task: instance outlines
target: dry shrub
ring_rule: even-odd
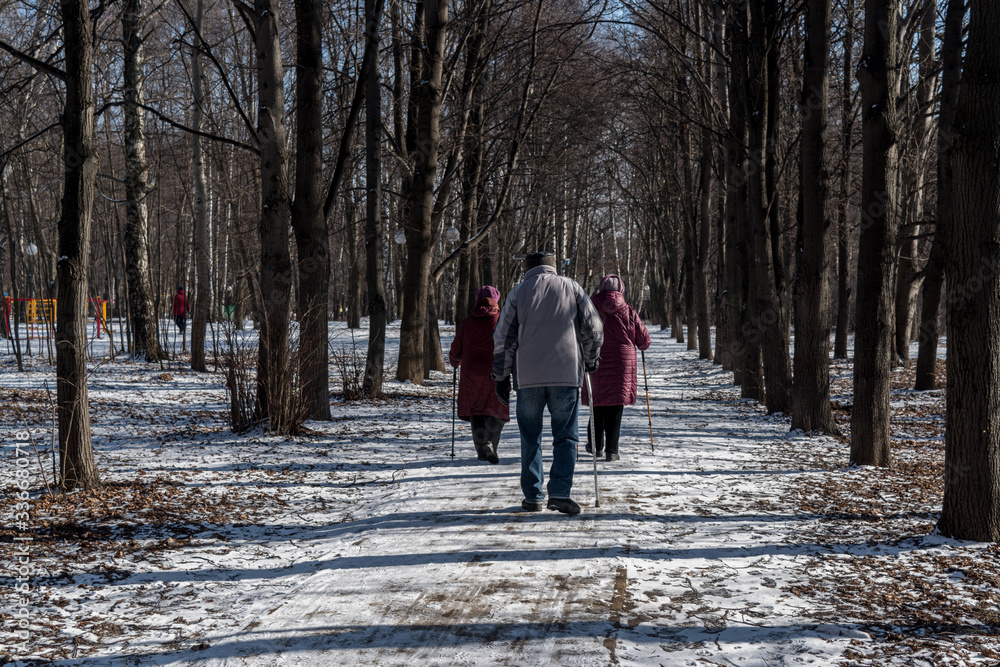
[[[353,331],[351,331],[351,345],[349,349],[334,348],[331,344],[329,352],[330,361],[339,377],[341,387],[344,400],[357,400],[363,398],[363,385],[366,366],[365,356],[359,353]]]
[[[225,339],[225,347],[223,353],[223,361],[226,371],[226,385],[230,399],[230,425],[233,432],[239,434],[247,432],[257,424],[256,413],[256,383],[257,347],[249,338],[243,335],[242,327],[237,328],[234,322],[226,322],[223,327]]]
[[[289,326],[287,347],[282,350],[272,350],[266,366],[266,377],[261,376],[258,341],[243,334],[241,325],[224,321],[225,347],[223,357],[226,369],[226,383],[230,396],[230,425],[234,433],[243,433],[257,426],[272,434],[294,435],[299,433],[310,412],[310,406],[304,394],[310,379],[303,373],[326,372],[326,368],[313,363],[299,345],[298,324],[293,321]]]

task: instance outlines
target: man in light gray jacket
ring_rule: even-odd
[[[526,259],[524,280],[513,288],[508,295],[494,331],[494,357],[493,376],[501,401],[509,402],[512,375],[517,394],[516,416],[521,438],[521,486],[524,496],[521,507],[527,511],[541,511],[544,501],[541,438],[545,408],[549,411],[553,436],[553,460],[549,474],[547,507],[570,515],[579,514],[580,506],[570,498],[578,440],[579,395],[585,372],[596,371],[603,338],[601,318],[583,288],[572,279],[557,275],[553,253],[532,253]]]

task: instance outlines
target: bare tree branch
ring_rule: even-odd
[[[55,77],[62,81],[66,81],[66,73],[62,70],[54,66],[33,57],[21,51],[4,41],[0,40],[0,49],[6,51],[23,62],[39,71]]]

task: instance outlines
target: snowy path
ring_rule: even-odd
[[[595,507],[591,458],[579,461],[573,494],[584,510],[578,517],[520,511],[517,425],[505,427],[498,466],[475,461],[467,424],[459,423],[457,457],[451,458],[451,374],[435,373],[426,386],[386,382],[386,400],[334,404],[332,422],[307,424],[312,434],[294,438],[228,431],[222,375],[193,373],[180,362],[161,368],[123,362],[94,364],[90,381],[95,444],[104,490],[53,499],[39,493],[30,516],[39,538],[32,553],[31,642],[9,649],[17,667],[49,663],[70,667],[338,665],[379,666],[687,665],[916,664],[996,664],[1000,548],[944,539],[934,533],[942,467],[940,393],[898,392],[897,470],[848,469],[845,442],[788,434],[788,419],[764,417],[760,406],[741,401],[727,374],[659,331],[647,355],[656,451],[652,453],[644,401],[624,412],[621,462],[599,462],[601,507]],[[37,362],[27,373],[0,373],[0,437],[25,427],[44,443],[51,418],[43,385],[55,371]],[[347,350],[363,349],[363,339],[336,324],[330,340]],[[846,403],[843,363],[836,366],[837,405]],[[10,577],[0,580],[0,603],[13,601]],[[0,566],[13,568],[12,551],[0,542]],[[387,358],[395,358],[398,328],[389,329]],[[0,468],[0,486],[10,487],[14,465]]]
[[[240,631],[207,637],[207,652],[186,655],[193,663],[216,665],[352,664],[357,665],[520,665],[693,664],[703,656],[741,666],[829,660],[861,632],[824,626],[806,616],[808,607],[781,588],[809,575],[801,570],[808,554],[831,547],[795,543],[801,517],[761,512],[754,504],[780,498],[797,466],[782,457],[792,444],[782,423],[756,424],[753,432],[737,432],[733,404],[708,399],[706,394],[727,384],[723,372],[692,357],[660,332],[647,358],[654,411],[656,454],[651,453],[644,404],[625,411],[621,462],[600,464],[601,508],[594,508],[592,460],[580,459],[573,494],[585,509],[572,519],[553,512],[527,513],[520,511],[518,443],[514,424],[505,428],[498,467],[472,461],[461,433],[459,457],[450,460],[450,421],[442,421],[440,408],[414,407],[413,420],[437,420],[437,438],[422,453],[397,445],[408,463],[383,484],[365,486],[346,521],[290,536],[304,554],[291,566],[238,573],[246,607],[239,610]]]

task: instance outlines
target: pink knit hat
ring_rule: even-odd
[[[623,282],[619,276],[614,274],[610,274],[603,277],[599,285],[599,291],[611,291],[624,292],[624,287]]]
[[[476,294],[476,301],[477,301],[483,298],[489,298],[499,303],[500,297],[500,293],[495,287],[488,285],[480,287]]]

